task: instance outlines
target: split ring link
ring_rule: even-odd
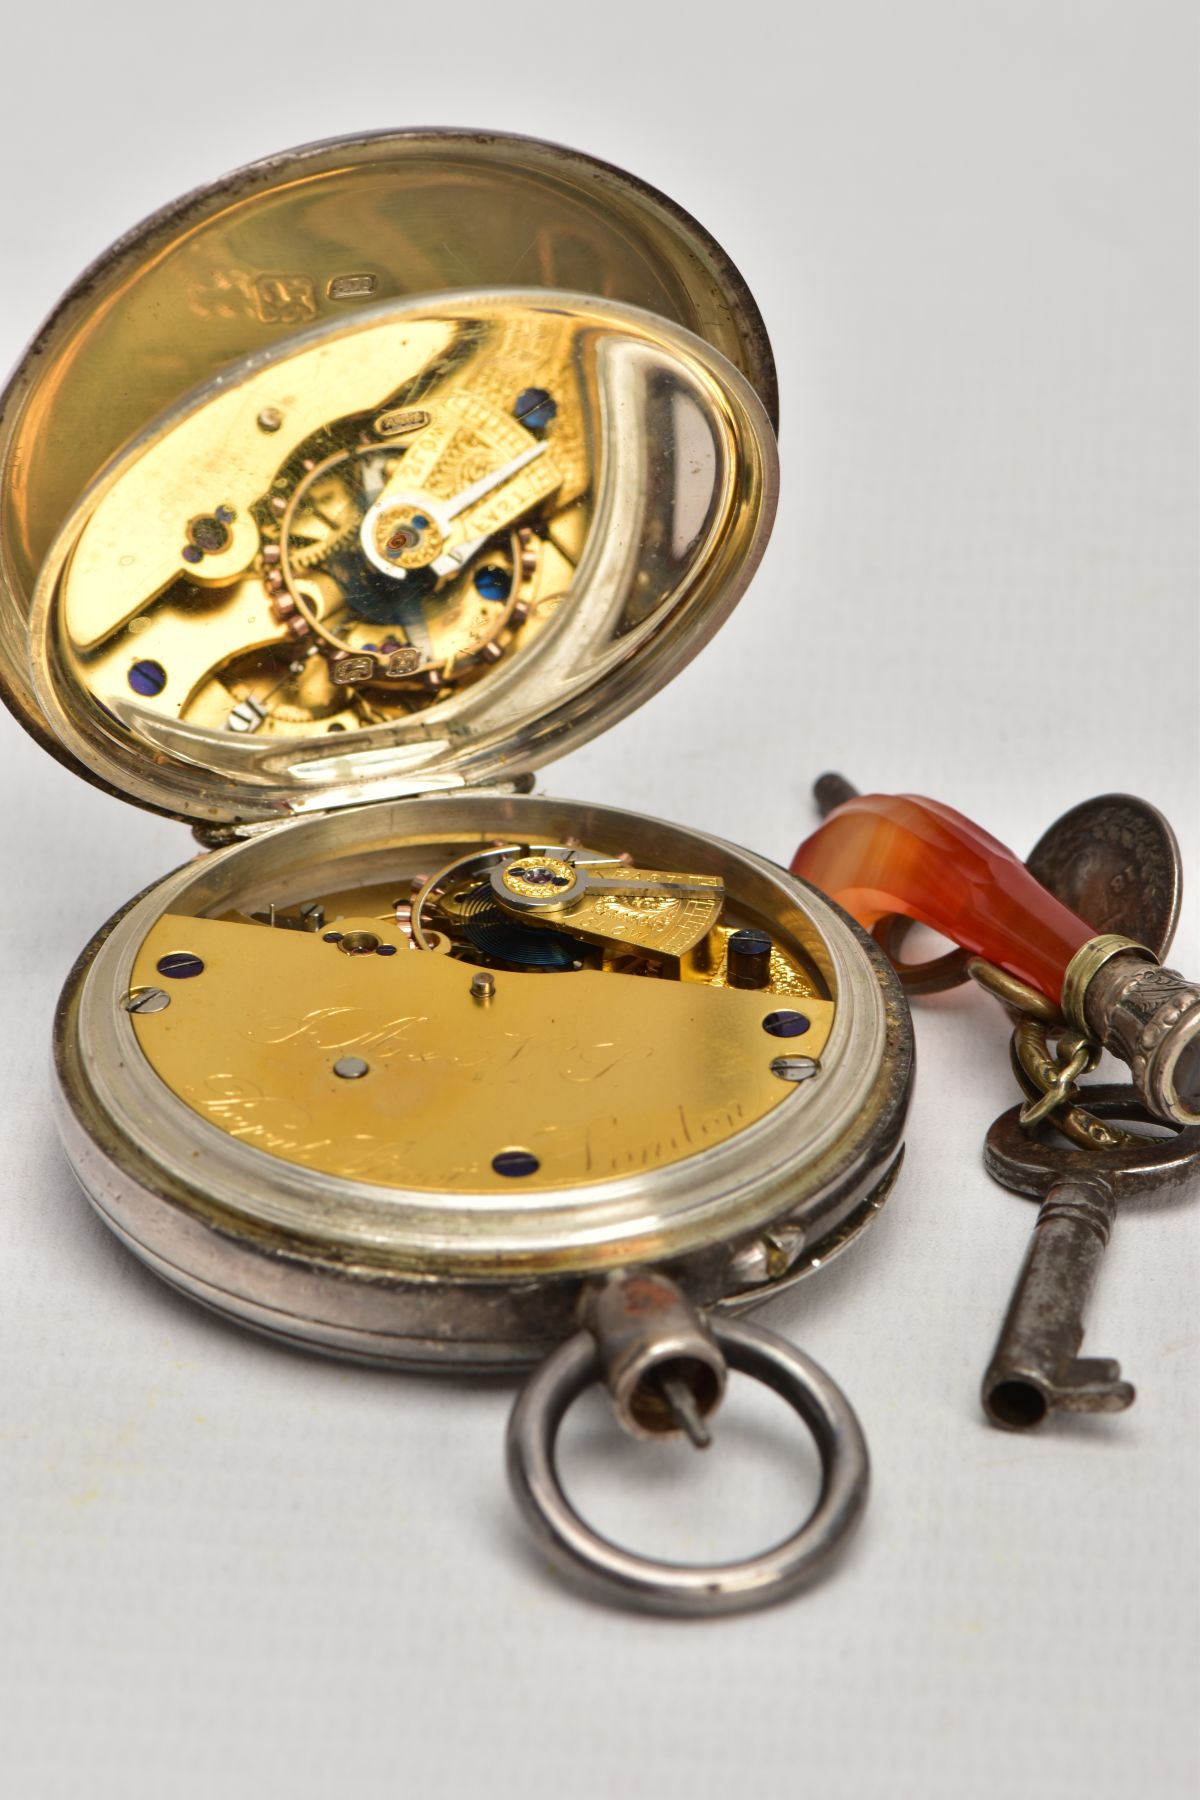
[[[1058,1043],[1054,1061],[1046,1071],[1049,1078],[1042,1092],[1035,1099],[1031,1099],[1021,1108],[1020,1121],[1023,1128],[1030,1131],[1061,1108],[1075,1099],[1078,1093],[1077,1079],[1095,1068],[1099,1055],[1099,1047],[1076,1032],[1064,1031]]]
[[[1088,1039],[1062,1028],[1056,1053],[1051,1051],[1050,1040],[1055,1034],[1054,1027],[1036,1019],[1022,1018],[1016,1023],[1010,1048],[1013,1071],[1028,1101],[1018,1114],[1022,1128],[1030,1132],[1045,1119],[1073,1143],[1088,1150],[1111,1151],[1137,1144],[1139,1138],[1086,1108],[1087,1090],[1079,1090],[1076,1078],[1091,1071],[1099,1060],[1100,1048]]]
[[[1027,1099],[1019,1114],[1020,1127],[1030,1133],[1047,1120],[1068,1139],[1085,1149],[1110,1151],[1138,1143],[1137,1137],[1087,1110],[1077,1081],[1093,1071],[1100,1059],[1101,1047],[1087,1034],[1070,1028],[1049,998],[982,958],[972,957],[966,966],[973,979],[1004,1004],[1015,1024],[1009,1052],[1014,1073]]]

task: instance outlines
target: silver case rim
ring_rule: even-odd
[[[828,899],[763,859],[709,835],[618,809],[544,798],[463,793],[384,802],[291,823],[217,851],[154,884],[98,932],[66,981],[56,1021],[56,1097],[60,1131],[71,1167],[98,1214],[140,1259],[177,1287],[229,1318],[299,1345],[384,1365],[501,1370],[526,1366],[574,1329],[580,1283],[613,1268],[652,1265],[672,1272],[698,1304],[744,1307],[772,1297],[845,1247],[880,1208],[897,1169],[914,1062],[911,1020],[898,982],[873,941]],[[641,1177],[540,1194],[536,1208],[472,1210],[466,1195],[456,1230],[447,1234],[445,1200],[347,1182],[282,1163],[208,1126],[163,1087],[141,1055],[128,1014],[120,1007],[137,944],[154,918],[189,890],[215,895],[305,861],[305,851],[334,856],[394,837],[509,826],[514,836],[551,841],[567,832],[692,858],[698,868],[737,867],[743,894],[827,951],[823,960],[840,1002],[820,1075],[764,1119],[715,1148]]]

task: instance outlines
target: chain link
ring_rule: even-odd
[[[1094,1069],[1099,1057],[1099,1048],[1077,1032],[1064,1030],[1057,1043],[1052,1065],[1039,1064],[1039,1076],[1047,1077],[1039,1097],[1027,1101],[1020,1112],[1020,1123],[1024,1129],[1030,1130],[1078,1096],[1078,1078]]]
[[[1086,1091],[1078,1089],[1079,1078],[1093,1071],[1101,1057],[1101,1047],[1087,1035],[1068,1024],[1057,1007],[1046,996],[985,959],[972,956],[965,966],[975,981],[1002,1003],[1014,1024],[1010,1050],[1013,1072],[1027,1099],[1019,1115],[1022,1128],[1031,1132],[1048,1120],[1057,1131],[1082,1148],[1108,1151],[1138,1143],[1137,1136],[1109,1123],[1085,1109]]]
[[[1031,1131],[1040,1123],[1050,1119],[1056,1129],[1083,1149],[1112,1150],[1138,1143],[1137,1136],[1103,1120],[1077,1102],[1086,1099],[1086,1089],[1080,1091],[1077,1079],[1095,1069],[1102,1050],[1093,1040],[1066,1026],[1065,1022],[1052,1023],[1026,1016],[1017,1020],[1011,1044],[1012,1065],[1017,1079],[1028,1100],[1020,1114],[1021,1127]],[[1050,1040],[1058,1040],[1053,1051]]]

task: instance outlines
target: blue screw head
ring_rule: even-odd
[[[474,576],[474,585],[482,598],[491,602],[504,602],[508,597],[512,588],[512,574],[506,569],[496,564],[487,564],[480,568]]]
[[[184,979],[193,978],[203,972],[205,965],[202,959],[193,953],[178,952],[165,954],[156,964],[157,973],[172,979]]]
[[[492,1169],[499,1175],[510,1178],[526,1177],[536,1173],[540,1166],[539,1159],[529,1151],[522,1149],[510,1149],[498,1153],[492,1160]]]
[[[167,678],[166,671],[160,663],[151,659],[143,659],[133,663],[128,673],[128,684],[135,693],[147,697],[153,697],[161,693],[166,684]]]
[[[557,403],[547,390],[537,387],[531,387],[522,391],[515,401],[513,411],[519,422],[534,431],[545,430],[557,415]]]
[[[763,1021],[763,1030],[775,1037],[794,1037],[803,1035],[810,1029],[811,1021],[803,1014],[796,1011],[780,1010],[768,1014]]]

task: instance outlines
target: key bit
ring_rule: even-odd
[[[1096,1412],[1125,1410],[1136,1396],[1114,1359],[1079,1356],[1086,1308],[1121,1199],[1179,1188],[1200,1173],[1200,1127],[1107,1150],[1082,1149],[1020,1127],[1018,1106],[994,1121],[985,1144],[985,1164],[991,1176],[1008,1189],[1043,1199],[1037,1222],[982,1388],[983,1409],[993,1425],[1013,1431],[1036,1427],[1052,1411]],[[1145,1122],[1149,1119],[1132,1088],[1101,1086],[1087,1089],[1087,1104],[1098,1116]]]

